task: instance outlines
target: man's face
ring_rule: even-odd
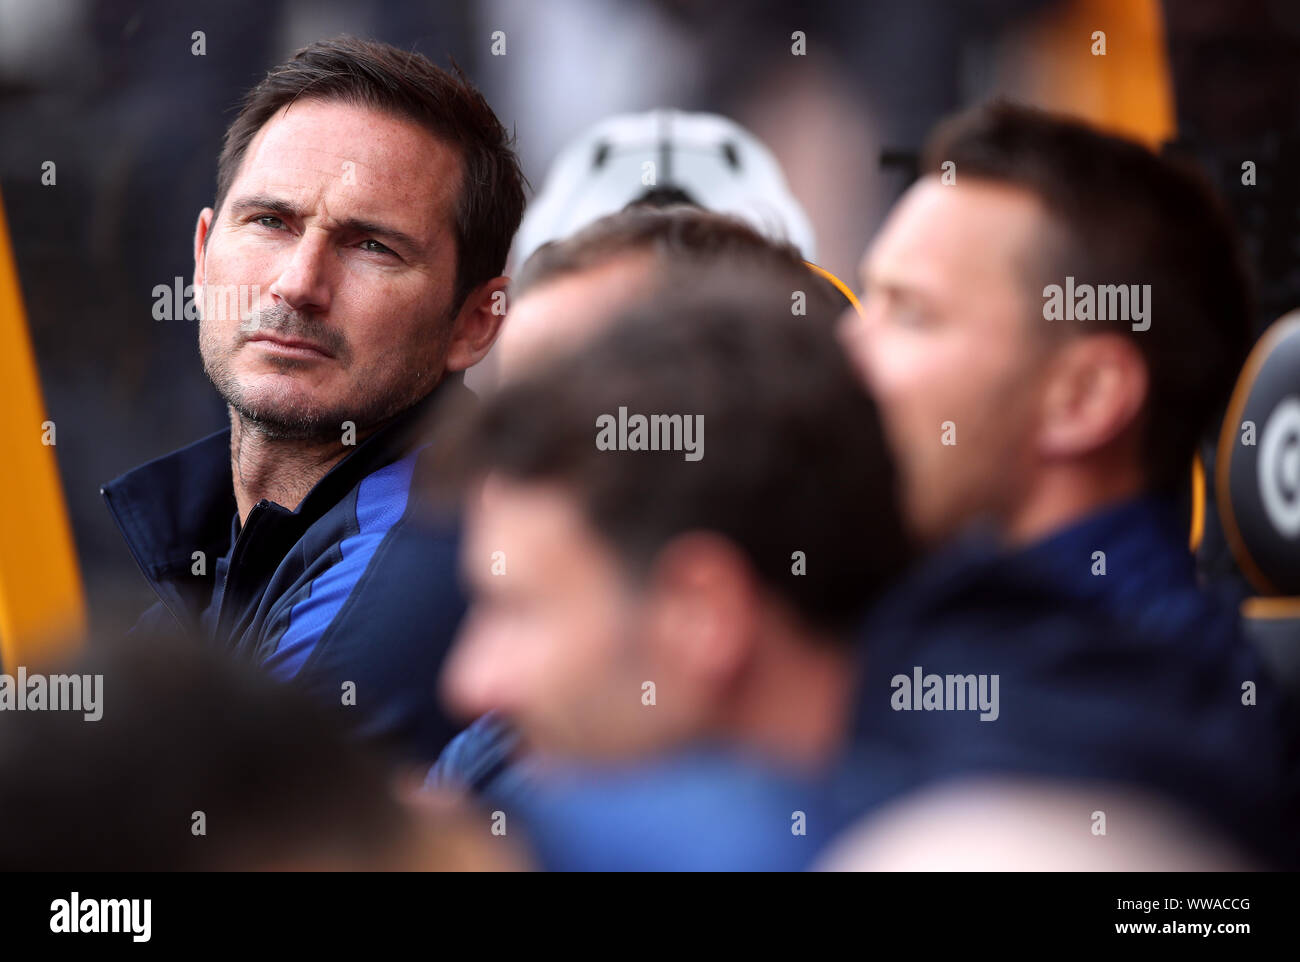
[[[345,420],[364,430],[422,399],[441,378],[447,353],[457,258],[453,224],[462,168],[456,152],[414,123],[351,104],[307,100],[279,112],[253,138],[216,218],[204,211],[196,240],[196,283],[205,289],[199,342],[205,370],[229,405],[267,434],[275,437],[324,439],[340,435]]]
[[[495,709],[512,721],[531,748],[568,757],[607,758],[636,754],[670,741],[675,711],[644,705],[642,685],[647,679],[670,687],[671,668],[657,662],[646,638],[649,613],[644,595],[629,581],[619,560],[580,513],[576,500],[559,487],[490,477],[468,504],[461,567],[473,600],[441,682],[448,703],[468,718]]]
[[[847,316],[843,332],[850,352],[880,405],[902,475],[904,501],[915,532],[929,542],[943,540],[974,519],[1000,520],[1019,502],[1033,468],[1034,434],[1048,340],[1032,327],[1043,301],[1033,288],[1034,253],[1047,233],[1047,217],[1030,193],[973,179],[949,187],[932,176],[914,185],[894,209],[863,262],[864,317]]]
[[[594,267],[539,283],[511,302],[497,349],[500,376],[503,381],[514,378],[520,371],[550,355],[575,346],[596,331],[611,318],[646,294],[652,283],[654,267],[650,254],[630,253],[615,257]]]

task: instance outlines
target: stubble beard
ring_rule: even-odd
[[[297,396],[297,386],[283,392],[248,390],[230,364],[230,358],[244,346],[252,332],[259,329],[294,336],[306,336],[321,342],[335,357],[326,363],[350,363],[350,350],[339,336],[321,336],[320,329],[307,329],[288,312],[277,306],[258,313],[246,326],[234,335],[232,347],[223,350],[203,327],[199,328],[203,369],[220,396],[239,419],[242,430],[269,440],[322,443],[340,440],[349,421],[359,434],[388,420],[426,397],[440,379],[431,367],[417,367],[395,385],[367,390],[366,385],[378,385],[381,373],[405,362],[399,351],[374,366],[373,375],[356,378],[357,390],[338,404],[319,404]],[[306,371],[313,362],[290,358],[277,358],[272,361],[277,373],[291,377],[295,372]]]

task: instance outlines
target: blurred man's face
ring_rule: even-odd
[[[690,685],[674,683],[674,672],[647,642],[653,605],[626,576],[622,564],[581,515],[576,501],[559,487],[490,478],[468,504],[461,566],[473,600],[442,679],[447,702],[468,718],[495,709],[511,720],[531,749],[567,757],[606,758],[634,755],[668,743],[690,726],[682,718],[694,699]],[[643,682],[674,692],[673,701],[658,696],[656,706],[643,704]]]
[[[199,342],[205,370],[229,405],[272,437],[321,439],[338,436],[345,420],[364,430],[425,397],[441,378],[448,349],[457,257],[453,228],[461,165],[456,152],[414,123],[357,106],[309,100],[297,102],[271,119],[253,139],[214,222],[210,210],[201,215],[196,247],[196,283],[205,289]]]
[[[1016,189],[969,179],[948,187],[932,176],[916,184],[897,205],[863,261],[864,317],[847,316],[844,331],[846,343],[881,407],[902,473],[904,501],[915,532],[930,542],[946,538],[968,522],[982,518],[998,522],[1020,499],[1033,468],[1034,430],[1048,342],[1032,325],[1042,310],[1042,297],[1032,289],[1034,258],[1047,229],[1046,216],[1034,196]]]
[[[503,381],[517,376],[520,371],[549,355],[575,346],[600,328],[609,319],[644,296],[651,286],[654,268],[650,255],[633,253],[615,257],[594,267],[539,283],[511,301],[497,349],[500,376]]]

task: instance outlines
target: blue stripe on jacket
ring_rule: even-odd
[[[288,627],[282,635],[275,652],[264,661],[264,668],[278,679],[289,680],[297,675],[334,619],[339,613],[385,537],[406,512],[415,464],[421,449],[377,471],[360,481],[356,497],[356,515],[359,531],[340,542],[341,560],[324,572],[309,585],[307,596],[292,607]]]

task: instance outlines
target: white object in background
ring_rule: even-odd
[[[685,192],[693,202],[706,209],[739,216],[767,236],[794,244],[806,260],[816,260],[815,239],[806,213],[790,191],[774,155],[753,135],[731,120],[718,115],[661,109],[645,113],[618,115],[599,122],[563,149],[550,167],[541,189],[528,207],[512,248],[512,262],[516,269],[543,243],[569,236],[599,218],[618,210],[655,188]],[[653,175],[653,185],[647,183],[647,175]]]

